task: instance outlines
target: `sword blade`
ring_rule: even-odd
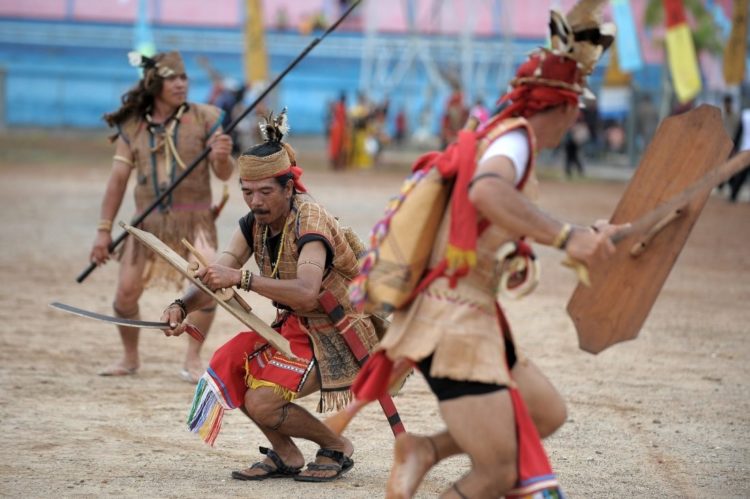
[[[141,328],[154,329],[165,329],[169,328],[169,323],[163,322],[144,321],[132,319],[114,317],[89,311],[59,302],[53,302],[48,305],[54,308],[74,315],[118,325]]]

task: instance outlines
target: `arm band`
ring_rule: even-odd
[[[504,177],[503,177],[499,174],[492,172],[485,172],[487,173],[483,173],[476,176],[471,180],[469,184],[469,189],[473,186],[475,182],[484,178],[496,178],[504,181]]]
[[[123,156],[118,155],[114,155],[113,157],[113,161],[119,161],[126,164],[131,167],[133,167],[134,163],[129,159]]]

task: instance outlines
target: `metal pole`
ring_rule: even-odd
[[[4,67],[0,67],[0,130],[6,129],[6,82],[7,72]]]

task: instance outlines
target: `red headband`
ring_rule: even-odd
[[[558,88],[534,85],[522,85],[517,87],[499,99],[497,103],[512,101],[507,107],[503,109],[500,115],[502,118],[515,117],[521,117],[528,118],[546,109],[565,104],[577,105],[579,96],[578,94],[570,90]]]
[[[515,77],[511,83],[513,89],[498,100],[498,104],[507,101],[511,101],[510,105],[501,112],[502,117],[519,116],[527,118],[546,109],[560,105],[567,104],[577,105],[579,96],[583,90],[583,75],[577,61],[567,56],[545,49],[541,49],[533,53],[529,57],[518,69]]]
[[[278,177],[291,173],[293,177],[293,182],[295,187],[298,192],[306,193],[307,191],[306,187],[302,183],[300,179],[301,176],[304,172],[302,168],[295,165],[292,165],[287,169],[273,176]]]

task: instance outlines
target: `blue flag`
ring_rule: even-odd
[[[632,72],[640,70],[643,65],[641,55],[637,30],[634,22],[632,10],[629,0],[611,0],[614,21],[617,29],[617,35],[615,40],[618,53],[618,61],[621,69],[625,72]]]
[[[148,0],[138,0],[137,14],[134,29],[134,50],[139,52],[144,55],[149,56],[153,56],[156,52],[156,47],[150,23],[148,9]]]

